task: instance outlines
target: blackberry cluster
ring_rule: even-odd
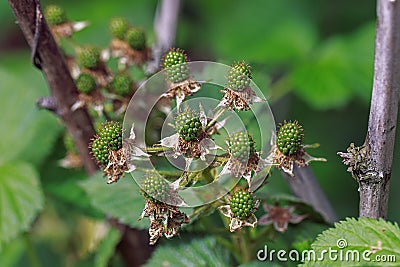
[[[109,24],[109,29],[112,36],[114,38],[118,39],[123,40],[128,29],[129,25],[127,20],[123,18],[112,18]]]
[[[120,123],[112,121],[107,123],[102,127],[98,133],[98,136],[106,142],[110,150],[119,150],[122,146],[122,129]]]
[[[108,158],[109,153],[109,149],[106,141],[105,141],[101,138],[97,138],[95,139],[94,139],[91,145],[91,148],[93,155],[98,162],[103,165],[107,165],[109,161]]]
[[[65,23],[67,20],[66,14],[64,10],[60,7],[55,5],[50,5],[45,8],[44,15],[48,24],[52,26],[55,25],[59,25]]]
[[[129,94],[131,92],[132,88],[132,84],[133,82],[129,74],[125,73],[120,73],[116,75],[115,76],[110,84],[112,88],[118,95],[125,96]]]
[[[122,146],[122,130],[121,125],[117,122],[112,121],[107,123],[103,125],[103,127],[99,130],[97,138],[92,141],[91,148],[92,152],[95,158],[100,164],[104,165],[108,165],[108,156],[110,150],[119,150]]]
[[[89,94],[96,89],[96,82],[94,78],[89,74],[83,73],[81,73],[77,79],[76,81],[76,85],[79,91],[85,94]]]
[[[132,48],[139,51],[144,50],[146,46],[146,38],[144,30],[140,28],[136,28],[132,27],[126,32],[125,39],[126,41],[129,45]]]
[[[228,74],[228,87],[233,90],[238,91],[242,91],[248,87],[250,85],[251,77],[250,67],[246,64],[243,62],[239,63],[235,63],[229,71]]]
[[[170,192],[170,188],[168,182],[165,181],[164,178],[159,175],[155,174],[148,174],[148,175],[142,184],[142,188],[144,192],[146,197],[150,199],[152,201],[158,201],[156,200],[162,201],[166,199]]]
[[[99,67],[98,66],[100,62],[100,52],[98,48],[90,46],[86,46],[88,47],[81,48],[83,49],[78,53],[77,58],[78,65],[83,68],[94,69],[94,68]]]
[[[177,49],[173,49],[175,50],[170,50],[165,56],[163,60],[163,69],[165,69],[169,80],[172,82],[177,83],[183,81],[187,79],[189,75],[189,68],[187,64],[187,59],[186,55],[183,50]]]
[[[186,141],[191,141],[196,140],[199,136],[202,130],[202,125],[199,118],[192,113],[190,112],[182,112],[177,115],[176,119],[176,128],[181,138]]]
[[[301,148],[304,136],[302,126],[298,124],[297,120],[296,122],[286,122],[280,127],[278,132],[277,135],[277,146],[280,152],[287,156],[296,154],[300,149]]]
[[[255,207],[255,201],[251,194],[249,192],[242,190],[238,191],[237,191],[232,195],[230,203],[230,208],[235,218],[244,219],[248,218],[253,212]]]
[[[250,157],[251,155],[255,153],[255,148],[253,139],[247,132],[244,131],[235,133],[229,137],[228,141],[228,145],[229,151],[231,155],[232,156],[241,163],[246,163]]]

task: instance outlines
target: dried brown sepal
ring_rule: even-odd
[[[141,65],[147,61],[151,58],[151,52],[150,48],[146,47],[145,49],[140,51],[136,50],[131,47],[130,47],[128,43],[122,40],[117,39],[113,38],[115,39],[112,39],[109,46],[111,54],[114,57],[120,58],[122,63],[128,65],[128,66],[135,65]]]
[[[118,181],[124,174],[128,169],[127,159],[126,159],[124,151],[124,147],[123,147],[117,151],[113,150],[109,150],[109,162],[103,171],[108,180],[107,179],[107,184],[110,184]]]
[[[201,156],[202,152],[201,145],[201,141],[204,139],[209,137],[209,136],[206,132],[202,131],[197,139],[189,141],[184,140],[182,137],[179,137],[178,146],[178,150],[183,154],[192,158],[197,158]]]
[[[149,234],[150,236],[149,244],[153,245],[157,242],[160,237],[164,236],[168,238],[172,238],[178,234],[182,224],[189,223],[189,219],[186,214],[180,211],[178,207],[169,205],[164,203],[156,202],[146,199],[146,204],[140,219],[147,216],[150,220]]]
[[[229,88],[226,88],[221,92],[225,93],[220,105],[228,107],[231,109],[235,109],[239,111],[244,110],[246,110],[245,111],[250,109],[249,105],[253,104],[255,100],[259,101],[255,93],[251,88],[252,87],[247,87],[247,88],[241,91],[235,91]]]
[[[257,153],[253,153],[253,154],[249,156],[249,158],[247,162],[243,163],[231,156],[230,160],[231,162],[229,169],[231,172],[235,177],[239,177],[243,176],[245,177],[251,175],[251,172],[257,170],[259,161],[260,159],[258,154]]]

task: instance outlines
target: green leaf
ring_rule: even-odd
[[[34,73],[34,68],[26,69],[27,68],[19,69],[17,74],[10,73],[0,66],[0,81],[2,81],[2,88],[0,91],[0,113],[4,115],[0,117],[0,125],[7,126],[0,133],[1,142],[0,143],[0,163],[15,159],[22,160],[32,163],[37,164],[41,163],[44,158],[51,150],[61,128],[57,123],[57,118],[52,114],[46,111],[39,110],[35,104],[38,97],[46,91],[46,86],[42,77],[38,78],[39,73]]]
[[[0,166],[0,251],[2,246],[22,232],[28,230],[32,222],[38,213],[43,207],[44,199],[39,182],[38,175],[30,164],[19,162],[15,162],[12,164],[4,164]]]
[[[102,240],[99,246],[95,255],[95,262],[94,266],[97,267],[107,267],[109,261],[114,254],[116,245],[117,245],[121,237],[121,233],[117,229],[113,228],[110,228],[108,233],[106,237]]]
[[[101,173],[84,181],[79,182],[79,184],[87,194],[90,199],[93,206],[104,213],[108,216],[111,216],[117,219],[122,223],[127,224],[135,228],[144,229],[148,228],[149,224],[146,218],[139,222],[138,219],[144,207],[144,200],[136,183],[127,175],[121,179],[116,183],[108,185]]]
[[[397,224],[393,224],[382,219],[377,220],[363,217],[358,219],[350,218],[335,224],[335,227],[327,230],[317,237],[316,241],[311,245],[318,258],[324,251],[337,250],[338,259],[334,260],[328,253],[324,254],[323,260],[317,261],[306,261],[303,266],[393,266],[397,266],[400,259],[400,230]],[[352,255],[359,255],[359,262],[357,256]],[[343,260],[339,260],[341,255]],[[382,260],[386,257],[386,261]],[[346,254],[348,260],[346,261]]]
[[[164,266],[185,267],[194,266],[192,267],[203,266],[231,266],[229,263],[229,256],[228,251],[219,245],[213,237],[206,237],[202,238],[194,238],[189,241],[177,240],[176,242],[170,241],[159,246],[148,261],[145,266],[149,267],[154,266]]]
[[[283,264],[279,264],[274,262],[268,262],[268,264],[265,263],[267,262],[260,261],[256,260],[258,261],[254,261],[247,263],[239,265],[238,267],[266,267],[264,266],[273,267],[280,267],[284,266]]]

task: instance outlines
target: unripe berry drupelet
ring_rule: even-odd
[[[67,20],[65,11],[60,7],[56,5],[50,5],[46,7],[44,13],[45,18],[49,25],[53,26],[54,25],[59,25],[65,23]]]
[[[79,91],[85,94],[89,94],[96,89],[96,82],[94,78],[89,74],[83,73],[81,73],[77,79],[76,81],[76,85]]]
[[[231,68],[228,73],[228,87],[233,90],[238,91],[242,91],[250,85],[251,77],[252,79],[249,65],[248,65],[243,62],[239,62],[241,63],[235,63]]]
[[[98,48],[90,46],[88,46],[83,48],[78,52],[77,59],[78,65],[83,68],[93,69],[97,67],[99,67],[98,66],[100,62],[100,52]]]
[[[252,196],[248,191],[240,190],[234,193],[231,198],[230,204],[230,208],[235,218],[241,219],[245,219],[249,217],[253,212],[255,207],[256,202]]]
[[[115,76],[110,84],[112,88],[118,95],[124,96],[127,95],[131,92],[132,88],[132,84],[133,82],[129,74],[125,73],[120,73],[116,75]]]
[[[300,149],[302,145],[303,139],[304,138],[303,129],[301,125],[299,125],[297,121],[293,122],[286,122],[280,127],[278,132],[277,135],[277,146],[280,152],[287,156],[296,154]]]
[[[196,140],[199,136],[202,130],[202,125],[200,121],[199,117],[190,112],[180,112],[177,116],[175,120],[175,125],[180,137],[184,140],[187,141],[191,141]]]
[[[170,192],[170,188],[168,182],[163,179],[164,178],[159,175],[155,174],[148,174],[148,175],[142,184],[142,188],[144,192],[146,197],[153,201],[153,202],[158,200],[161,201],[166,199]]]
[[[118,39],[123,40],[125,36],[128,29],[129,25],[127,20],[123,18],[112,18],[110,21],[109,25],[109,29],[111,34],[113,38],[117,38]]]
[[[98,135],[101,139],[105,141],[109,149],[114,150],[118,150],[123,147],[122,146],[122,129],[120,123],[112,121],[103,125],[103,127],[99,130]]]
[[[247,132],[243,131],[242,132],[238,132],[231,135],[228,139],[228,145],[229,151],[232,157],[239,161],[241,163],[246,163],[249,159],[255,152],[255,147],[253,139]]]
[[[106,141],[99,137],[95,139],[94,139],[92,143],[91,144],[91,148],[93,155],[98,162],[103,165],[107,165],[109,161],[108,159],[109,153],[109,149]]]
[[[189,68],[187,64],[187,59],[186,55],[183,50],[177,49],[173,49],[168,52],[164,57],[163,62],[163,68],[166,72],[169,80],[172,82],[177,83],[186,80],[189,76]]]
[[[125,35],[125,39],[126,41],[129,45],[132,48],[139,51],[144,50],[146,46],[146,38],[144,30],[140,28],[132,27],[133,28],[128,29]]]

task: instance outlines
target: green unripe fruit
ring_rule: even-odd
[[[242,91],[247,88],[250,84],[251,80],[251,76],[250,67],[246,64],[243,62],[239,63],[235,63],[229,71],[228,74],[228,87],[233,90],[240,91]]]
[[[230,208],[235,218],[244,219],[248,218],[253,212],[255,207],[256,202],[250,193],[246,191],[242,190],[238,191],[237,191],[232,195],[230,203]]]
[[[180,137],[184,140],[187,141],[191,141],[196,140],[199,136],[202,130],[202,125],[199,118],[192,113],[190,112],[182,112],[177,115],[177,116],[175,120],[175,125]]]
[[[97,67],[99,67],[98,66],[100,62],[100,52],[98,48],[90,46],[89,46],[82,48],[79,52],[77,56],[77,61],[79,66],[83,68],[93,69]]]
[[[155,174],[148,174],[148,175],[142,184],[142,188],[144,192],[146,197],[153,201],[162,201],[166,199],[170,193],[170,188],[168,183],[164,178],[159,175]]]
[[[112,36],[113,37],[118,39],[123,40],[125,36],[128,29],[129,25],[127,20],[123,18],[112,18],[110,21],[109,25],[109,29]]]
[[[118,150],[123,147],[122,146],[122,129],[120,123],[112,121],[103,125],[103,127],[99,130],[98,134],[101,139],[105,141],[107,145],[110,150]]]
[[[69,133],[65,132],[64,136],[63,137],[63,142],[66,149],[68,151],[74,154],[78,154],[78,152],[75,146],[75,145],[74,141],[72,137]]]
[[[189,68],[187,64],[187,59],[185,54],[183,50],[177,49],[168,52],[165,56],[163,62],[163,68],[166,71],[168,79],[173,82],[176,83],[186,80],[189,76]]]
[[[96,89],[96,82],[94,78],[89,74],[83,73],[81,73],[77,79],[76,81],[76,85],[79,91],[85,94],[89,94]]]
[[[248,159],[255,153],[255,148],[253,138],[246,132],[237,132],[230,136],[228,140],[228,148],[231,155],[233,157],[241,163],[247,163]]]
[[[120,73],[116,75],[115,76],[110,84],[113,90],[119,95],[123,96],[127,95],[131,92],[132,88],[132,82],[133,82],[129,75],[125,73]]]
[[[129,45],[132,48],[140,51],[145,49],[146,45],[146,38],[144,30],[140,28],[131,28],[126,32],[125,39],[126,41]]]
[[[91,145],[91,149],[93,154],[95,158],[99,163],[103,165],[107,165],[109,161],[108,159],[109,153],[109,149],[107,143],[107,141],[103,140],[101,137],[97,137],[92,143]]]
[[[297,153],[300,149],[301,148],[304,136],[302,126],[300,125],[296,122],[285,122],[280,128],[277,134],[277,146],[280,152],[281,152],[285,155],[292,155]]]
[[[47,21],[49,25],[59,25],[65,23],[67,20],[66,14],[64,10],[60,7],[55,5],[50,5],[46,7],[44,12],[46,20]]]

